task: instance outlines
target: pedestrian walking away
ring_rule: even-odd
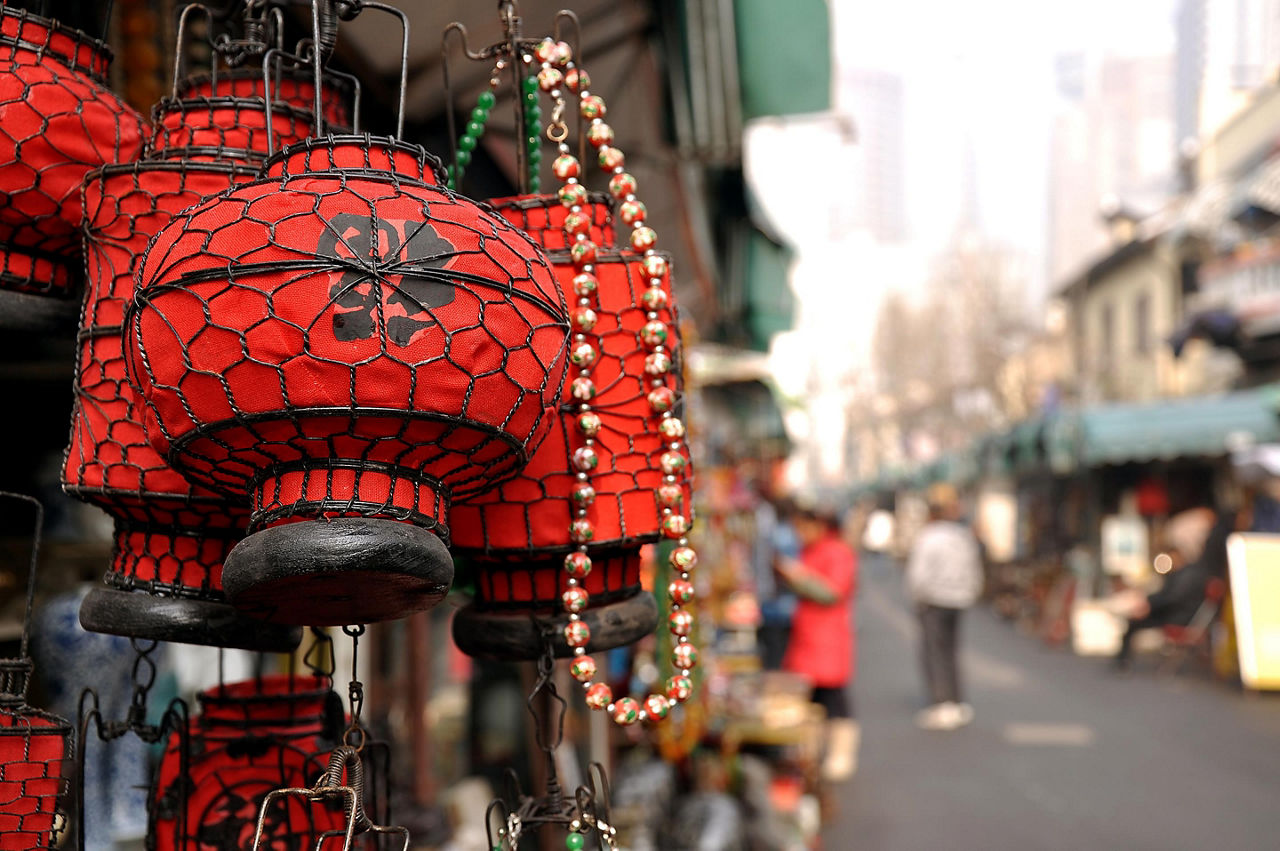
[[[983,570],[979,545],[971,529],[963,522],[960,502],[952,488],[938,485],[929,494],[929,520],[917,535],[909,554],[906,575],[907,591],[916,608],[921,628],[921,657],[929,705],[917,715],[917,725],[929,730],[952,730],[968,724],[973,719],[973,707],[964,700],[958,660],[959,631],[962,612],[976,602],[983,589]]]

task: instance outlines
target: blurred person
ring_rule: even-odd
[[[1204,600],[1206,587],[1212,574],[1204,558],[1186,559],[1181,551],[1175,548],[1168,555],[1172,564],[1159,590],[1138,600],[1133,611],[1128,613],[1129,621],[1112,665],[1119,670],[1126,670],[1132,665],[1132,637],[1141,630],[1169,625],[1184,626],[1190,622]]]
[[[792,522],[792,506],[789,500],[783,499],[772,500],[762,495],[755,511],[756,535],[753,551],[753,568],[761,618],[757,636],[762,667],[766,670],[779,670],[782,664],[798,599],[795,593],[784,583],[778,582],[776,567],[780,559],[794,560],[800,554],[800,544]]]
[[[856,772],[860,733],[849,690],[854,678],[856,656],[853,606],[857,584],[857,558],[842,536],[839,514],[832,508],[811,502],[797,506],[792,521],[800,544],[799,558],[779,558],[777,571],[798,598],[782,669],[803,675],[812,683],[811,700],[826,709],[825,754],[821,769],[822,779],[837,782],[849,779]]]
[[[968,724],[974,717],[971,705],[963,701],[958,666],[958,636],[961,613],[978,601],[983,585],[983,571],[980,547],[971,529],[960,521],[962,510],[958,497],[951,486],[934,486],[928,496],[928,519],[915,538],[907,560],[906,581],[908,595],[915,605],[921,626],[923,671],[930,704],[917,715],[917,724],[926,730],[952,730]]]

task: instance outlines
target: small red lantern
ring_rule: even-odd
[[[311,73],[292,69],[272,73],[269,87],[262,70],[255,68],[233,68],[218,71],[216,75],[205,73],[191,75],[180,81],[173,95],[178,100],[225,97],[257,100],[263,104],[264,94],[270,87],[273,103],[284,103],[299,109],[314,111],[315,87]],[[326,69],[323,75],[321,90],[321,106],[326,128],[339,132],[344,128],[352,127],[352,120],[358,100],[359,84],[355,78]]]
[[[238,187],[185,212],[156,236],[139,271],[140,290],[125,322],[131,378],[147,400],[147,432],[170,463],[196,484],[252,501],[251,534],[230,553],[222,580],[236,607],[271,620],[314,625],[360,623],[397,617],[438,603],[453,574],[443,537],[449,498],[482,491],[517,473],[552,422],[550,408],[560,401],[568,325],[563,297],[540,248],[506,222],[440,186],[438,162],[420,148],[390,139],[350,136],[304,141],[268,159],[262,179]]]
[[[87,172],[104,164],[135,159],[141,151],[146,130],[142,119],[107,88],[104,80],[111,53],[104,43],[52,20],[3,5],[0,9],[0,192],[6,201],[0,207],[0,291],[64,298],[70,295],[76,276],[71,263],[79,255],[80,185]],[[5,297],[5,306],[25,311],[35,309],[30,301]]]
[[[153,108],[154,135],[151,146],[151,156],[168,159],[211,160],[259,165],[269,152],[265,103],[259,98],[225,97],[194,97],[178,100],[165,98]],[[312,135],[315,122],[312,112],[278,100],[271,105],[271,130],[278,145],[291,144]]]
[[[597,342],[588,344],[580,332],[569,345],[570,362],[589,369],[589,382],[567,382],[557,423],[520,474],[493,491],[476,495],[453,506],[452,541],[456,549],[473,559],[478,571],[475,603],[454,619],[454,639],[466,653],[497,658],[534,658],[541,650],[538,624],[528,616],[532,612],[563,617],[571,573],[565,570],[565,557],[583,543],[591,546],[590,570],[576,579],[591,601],[580,614],[590,629],[591,649],[605,649],[631,643],[654,630],[659,613],[651,595],[640,590],[639,548],[662,537],[665,475],[657,461],[668,446],[650,399],[655,380],[675,398],[666,372],[658,379],[645,370],[648,349],[641,337],[652,323],[661,324],[674,350],[678,336],[670,304],[669,262],[661,255],[644,256],[612,248],[613,226],[606,197],[594,196],[573,213],[553,195],[491,201],[497,212],[522,227],[546,248],[564,290],[594,306],[579,304],[569,312],[576,332],[589,331]],[[566,248],[567,231],[583,232],[595,247],[591,273],[585,275]],[[687,521],[690,502],[686,476],[672,490],[667,502]],[[570,656],[574,648],[558,642],[557,653]],[[583,433],[591,435],[591,445],[583,446]],[[591,413],[579,410],[589,400]]]
[[[30,851],[54,847],[55,833],[59,825],[58,803],[68,790],[69,766],[72,755],[72,727],[66,719],[27,705],[26,695],[33,664],[28,656],[29,628],[43,511],[39,501],[24,495],[0,491],[0,495],[34,504],[36,510],[35,527],[28,578],[26,608],[18,659],[0,659],[0,851]]]
[[[331,751],[340,743],[344,720],[341,702],[324,677],[276,675],[216,687],[199,695],[202,713],[190,721],[189,730],[180,730],[170,735],[154,783],[150,833],[153,851],[219,851],[246,848],[254,836],[261,801],[270,792],[281,787],[305,787],[326,769]],[[341,828],[345,822],[341,812],[292,799],[288,806],[272,808],[265,834],[272,848],[312,849],[323,832]]]
[[[181,210],[255,176],[255,171],[229,164],[173,161],[141,161],[135,164],[108,166],[89,175],[84,185],[86,288],[71,435],[62,476],[67,493],[101,507],[115,519],[115,547],[105,586],[93,589],[82,604],[80,621],[89,630],[154,639],[268,651],[287,651],[298,644],[298,631],[244,618],[227,603],[221,584],[222,563],[233,545],[244,535],[248,511],[205,489],[195,488],[165,463],[148,442],[143,429],[141,404],[127,381],[121,332],[125,307],[132,299],[138,262],[149,240]]]

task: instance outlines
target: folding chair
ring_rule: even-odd
[[[1161,628],[1165,639],[1165,658],[1160,667],[1161,672],[1179,673],[1192,651],[1208,657],[1210,650],[1209,641],[1210,629],[1220,611],[1226,591],[1226,582],[1220,578],[1214,577],[1207,581],[1203,600],[1186,626],[1166,625]]]

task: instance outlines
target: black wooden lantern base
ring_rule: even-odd
[[[446,594],[453,579],[453,562],[445,543],[433,532],[411,524],[389,520],[358,518],[340,518],[306,521],[270,527],[250,535],[234,547],[223,564],[222,586],[237,609],[251,616],[275,623],[314,626],[360,624],[395,619],[436,606]]]
[[[82,602],[79,614],[80,624],[88,631],[148,639],[267,652],[290,652],[301,641],[301,630],[296,627],[268,623],[247,617],[226,602],[172,597],[164,597],[103,587],[94,587]]]
[[[469,605],[458,612],[453,621],[452,631],[456,646],[469,656],[501,661],[526,661],[538,659],[542,655],[545,639],[549,636],[557,658],[571,658],[574,650],[565,642],[563,630],[569,619],[566,614],[551,615],[477,610],[476,605]],[[580,615],[592,632],[587,648],[590,653],[631,644],[654,632],[659,618],[658,606],[650,593],[642,591],[630,598],[588,609]]]
[[[75,333],[80,309],[79,299],[61,299],[26,293],[13,292],[0,289],[0,329],[33,331],[68,337]]]

